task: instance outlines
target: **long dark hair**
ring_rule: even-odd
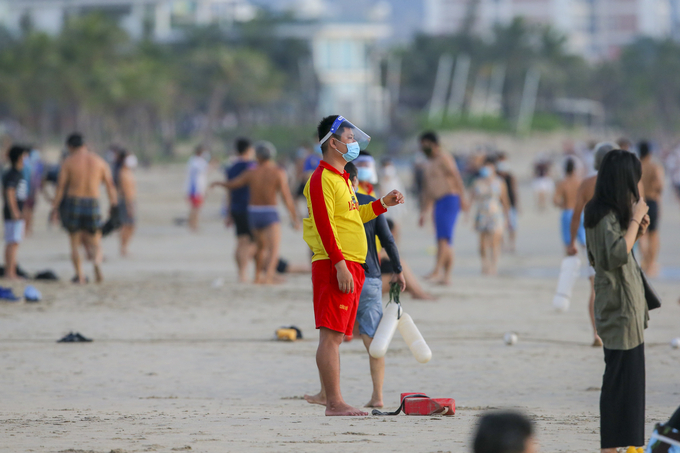
[[[631,152],[618,149],[607,153],[602,161],[597,178],[594,196],[585,208],[584,227],[589,228],[594,228],[604,216],[611,212],[615,214],[623,230],[627,229],[631,220],[633,212],[633,204],[639,200],[638,184],[641,178],[641,164],[638,158]]]

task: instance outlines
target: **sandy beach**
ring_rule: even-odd
[[[79,287],[68,282],[73,275],[66,233],[46,226],[47,204],[40,199],[34,235],[20,246],[19,262],[29,273],[52,268],[62,279],[56,283],[35,283],[45,298],[38,304],[0,302],[0,452],[142,452],[147,451],[248,452],[389,451],[418,452],[467,452],[478,415],[491,408],[518,408],[535,420],[542,452],[599,452],[599,394],[604,366],[602,349],[589,347],[592,341],[587,311],[589,286],[585,276],[577,283],[569,312],[558,313],[550,306],[563,253],[558,228],[559,213],[555,208],[539,215],[532,204],[529,180],[522,179],[523,210],[519,220],[518,253],[501,257],[499,277],[482,277],[471,219],[461,219],[456,234],[457,259],[451,287],[426,287],[439,298],[429,303],[403,296],[403,308],[412,316],[433,351],[431,363],[418,364],[397,333],[386,358],[385,408],[396,409],[401,392],[423,392],[433,397],[454,397],[458,408],[454,417],[323,417],[323,407],[306,404],[303,394],[318,391],[319,382],[314,358],[318,337],[313,318],[311,281],[308,275],[288,276],[285,284],[273,287],[238,284],[233,259],[234,231],[225,229],[219,215],[223,192],[212,192],[203,211],[201,232],[195,235],[172,221],[187,214],[183,196],[184,166],[172,165],[137,171],[139,189],[139,225],[128,259],[119,258],[117,236],[105,240],[104,284]],[[672,350],[669,342],[680,335],[680,209],[670,190],[666,190],[661,225],[661,277],[653,281],[665,305],[652,313],[646,336],[647,390],[646,437],[656,422],[666,420],[680,403],[680,349]],[[368,356],[359,340],[341,346],[343,395],[349,404],[361,405],[370,399]],[[433,241],[430,228],[419,230],[414,216],[406,218],[399,252],[419,276],[425,274],[433,263]],[[284,217],[282,256],[294,264],[308,261],[308,248]],[[292,343],[273,342],[275,328],[293,324],[302,329],[304,340]],[[72,330],[94,339],[93,343],[59,344],[55,341]],[[516,331],[520,340],[514,347],[503,344],[503,334]],[[26,283],[13,283],[16,292],[22,292]],[[86,273],[93,279],[90,263]]]

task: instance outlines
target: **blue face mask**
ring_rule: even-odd
[[[356,170],[358,171],[357,176],[358,180],[362,182],[369,182],[371,179],[373,174],[370,168],[364,167],[360,167]]]
[[[479,170],[479,174],[481,178],[485,178],[489,177],[491,173],[488,167],[483,167]]]
[[[356,142],[353,142],[345,144],[347,148],[347,153],[343,154],[343,158],[348,162],[350,162],[354,160],[359,156],[360,152],[360,145]]]

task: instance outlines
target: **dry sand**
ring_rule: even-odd
[[[31,272],[52,268],[61,276],[63,282],[37,284],[45,299],[39,304],[0,303],[0,452],[119,451],[204,451],[208,452],[265,451],[371,451],[466,452],[477,417],[489,408],[520,408],[536,421],[542,452],[599,451],[598,399],[604,365],[602,349],[593,348],[586,306],[588,287],[586,279],[579,280],[569,313],[556,313],[550,306],[562,253],[558,230],[558,212],[554,209],[540,216],[534,211],[525,182],[517,255],[502,257],[499,278],[481,278],[474,234],[469,220],[459,223],[457,237],[458,258],[451,288],[429,287],[440,299],[430,303],[404,298],[404,309],[411,314],[434,352],[430,364],[418,364],[397,334],[386,359],[385,404],[395,409],[401,392],[425,392],[433,397],[455,397],[458,408],[454,417],[391,417],[325,418],[321,408],[302,401],[302,394],[319,390],[314,357],[318,335],[314,329],[309,276],[290,276],[285,284],[272,288],[235,283],[233,231],[226,231],[218,217],[221,193],[213,192],[204,211],[200,235],[173,225],[172,218],[186,216],[183,198],[183,166],[170,166],[138,171],[140,220],[130,259],[119,259],[117,238],[106,239],[105,284],[78,287],[65,282],[72,276],[65,234],[45,227],[46,205],[41,203],[35,235],[20,246],[20,264]],[[680,350],[670,350],[669,341],[680,334],[680,244],[678,203],[668,194],[661,228],[663,277],[655,282],[665,307],[653,313],[647,336],[647,436],[655,422],[667,419],[680,402]],[[341,346],[343,395],[350,404],[361,405],[371,397],[367,354],[358,340]],[[430,230],[419,230],[412,219],[407,221],[400,251],[418,275],[426,274],[433,260]],[[282,255],[292,262],[303,263],[308,255],[300,234],[285,225]],[[301,327],[306,339],[293,343],[272,342],[274,329],[291,323]],[[58,344],[54,341],[73,329],[95,340],[88,344]],[[519,333],[518,345],[506,347],[501,339],[507,330]],[[225,285],[214,289],[212,282],[223,277]],[[11,285],[20,292],[23,284]]]

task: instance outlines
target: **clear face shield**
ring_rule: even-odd
[[[359,146],[359,150],[365,150],[372,138],[343,117],[339,115],[331,127],[330,131],[320,140],[319,145],[321,145],[327,141],[335,139],[346,144],[349,143],[356,142]],[[338,148],[342,151],[342,145]]]
[[[358,172],[357,177],[360,182],[367,182],[371,184],[378,184],[378,178],[375,161],[373,157],[368,155],[360,155],[354,162],[357,168]]]

